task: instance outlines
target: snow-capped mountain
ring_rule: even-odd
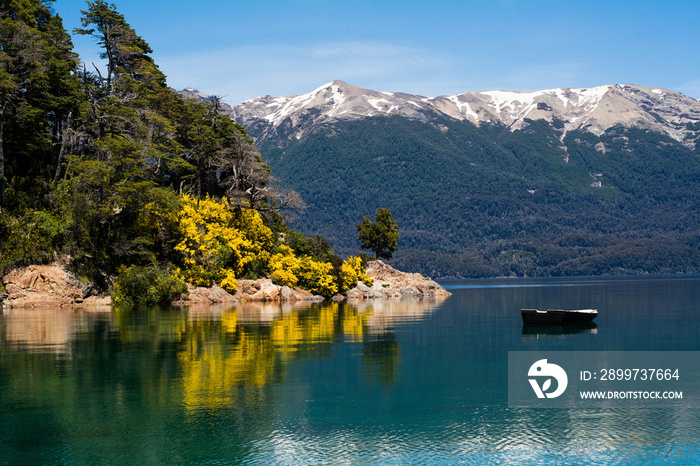
[[[296,230],[325,237],[339,254],[356,254],[356,221],[384,206],[401,227],[401,247],[393,259],[400,267],[434,276],[537,276],[695,272],[700,269],[698,227],[700,220],[700,101],[665,89],[632,85],[608,85],[581,89],[567,88],[528,92],[487,91],[432,97],[393,92],[377,92],[335,80],[303,95],[284,97],[263,96],[234,106],[232,117],[246,127],[275,177],[300,194],[307,204],[306,212],[290,225]],[[189,90],[188,95],[206,101],[208,97]]]
[[[379,92],[354,86],[341,81],[332,81],[304,95],[281,97],[264,96],[246,101],[234,107],[233,116],[236,121],[251,129],[256,136],[263,139],[273,134],[280,125],[292,130],[293,137],[300,138],[311,131],[317,124],[333,120],[351,120],[380,115],[399,115],[411,119],[427,121],[436,113],[458,120],[470,121],[478,126],[488,123],[502,124],[513,130],[522,128],[526,119],[536,120],[559,121],[563,124],[562,138],[570,130],[583,129],[599,135],[615,125],[644,128],[664,133],[692,147],[695,143],[688,136],[700,122],[700,102],[685,95],[664,89],[634,85],[609,85],[587,88],[564,88],[532,92],[492,91],[470,92],[448,96],[428,97],[396,92]]]

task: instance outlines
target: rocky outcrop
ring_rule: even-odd
[[[310,292],[302,289],[276,285],[268,278],[252,280],[244,279],[238,280],[238,291],[233,295],[215,285],[210,288],[189,286],[189,295],[185,295],[172,303],[179,306],[227,304],[232,304],[242,302],[300,302],[304,301],[317,302],[325,300],[322,296],[314,295]]]
[[[254,301],[282,301],[286,302],[305,301],[322,301],[325,299],[321,296],[313,295],[311,292],[297,288],[276,285],[269,279],[259,279],[255,280],[239,280],[238,290],[236,294],[236,298],[243,302]]]
[[[354,288],[341,295],[334,297],[335,301],[344,299],[353,300],[391,298],[437,298],[446,297],[451,294],[436,282],[417,273],[407,273],[397,270],[381,261],[377,260],[367,263],[366,273],[374,281],[371,287],[361,282]]]
[[[100,306],[111,305],[111,298],[107,296],[90,296],[89,288],[81,283],[74,275],[67,271],[63,265],[57,263],[48,265],[31,266],[14,270],[3,277],[2,281],[6,291],[6,295],[2,301],[2,306],[10,308],[14,307],[71,306]]]
[[[443,287],[434,281],[417,273],[409,273],[401,272],[379,260],[370,262],[367,266],[367,274],[373,281],[373,285],[370,287],[360,281],[354,288],[331,298],[335,301],[392,298],[437,298],[446,297],[450,295]],[[256,280],[239,280],[239,286],[235,298],[242,302],[270,301],[275,302],[295,302],[308,301],[319,302],[324,300],[323,296],[314,295],[307,290],[276,285],[269,279],[260,279]]]
[[[233,304],[237,302],[236,298],[225,290],[216,285],[208,288],[206,287],[196,287],[192,285],[188,285],[188,290],[189,294],[184,294],[177,300],[173,301],[173,305],[181,306],[184,305],[202,305],[225,304]]]

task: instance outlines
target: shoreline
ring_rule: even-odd
[[[367,275],[374,281],[371,287],[359,282],[354,288],[329,298],[313,294],[305,289],[276,285],[268,278],[261,278],[254,280],[239,279],[239,287],[235,294],[231,294],[216,285],[209,288],[188,286],[189,295],[184,295],[170,304],[177,307],[197,305],[235,304],[249,302],[320,302],[328,300],[336,302],[399,298],[410,298],[414,299],[446,297],[452,295],[442,285],[417,273],[402,272],[379,260],[367,263]],[[84,284],[66,269],[65,264],[57,262],[50,265],[35,265],[13,270],[1,278],[6,291],[0,298],[0,311],[7,308],[64,307],[72,307],[85,309],[112,306],[111,295],[93,295],[89,284]]]

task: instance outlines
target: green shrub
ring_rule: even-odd
[[[64,226],[58,217],[46,211],[36,210],[30,210],[15,216],[4,214],[0,214],[0,273],[8,271],[14,268],[35,264],[40,265],[52,262],[63,247],[65,236]]]
[[[113,288],[113,299],[115,304],[132,305],[145,305],[168,304],[182,294],[187,292],[187,286],[184,281],[173,275],[167,270],[152,265],[145,267],[139,266],[121,267],[116,281]]]

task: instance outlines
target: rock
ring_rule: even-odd
[[[111,296],[91,296],[83,300],[81,304],[82,307],[96,307],[111,306],[112,302]]]
[[[257,280],[242,279],[238,280],[238,288],[236,294],[232,295],[215,285],[210,288],[188,286],[190,291],[190,296],[184,296],[173,302],[173,305],[225,304],[257,302],[291,302],[308,301],[317,302],[325,300],[322,296],[317,296],[305,290],[277,285],[267,278],[255,279]]]
[[[270,279],[259,279],[257,280],[239,280],[238,290],[235,296],[241,301],[270,301],[279,300],[280,294],[280,286],[274,285]]]
[[[366,283],[359,281],[361,282],[358,282],[355,288],[359,291],[365,293],[369,292],[372,289],[365,284]]]
[[[404,273],[378,260],[367,263],[366,273],[373,281],[372,288],[361,282],[354,288],[346,292],[346,298],[351,299],[377,299],[407,297],[407,298],[446,297],[450,295],[442,286],[432,280],[417,273]]]
[[[368,291],[362,291],[359,287],[359,286],[345,292],[345,295],[347,299],[364,299],[369,291],[369,287],[364,286],[366,287]]]
[[[280,290],[279,296],[281,301],[289,301],[293,299],[294,299],[295,293],[293,289],[287,286],[283,286]]]
[[[295,298],[300,301],[321,302],[325,300],[324,296],[315,295],[308,290],[304,290],[300,288],[294,288]]]
[[[111,305],[111,298],[104,296],[88,296],[88,288],[84,285],[60,263],[56,263],[49,265],[34,265],[12,271],[6,275],[2,279],[7,295],[2,304],[8,308],[21,307],[64,306],[102,306]]]
[[[172,304],[177,306],[188,305],[215,304],[233,304],[237,302],[236,298],[225,290],[215,284],[211,288],[201,287],[195,287],[191,285],[188,285],[189,295],[182,295],[180,299],[176,300]]]
[[[423,292],[422,294],[415,286],[406,286],[399,289],[399,293],[403,296],[410,297],[418,297],[423,296]]]
[[[255,280],[238,280],[239,287],[235,297],[243,302],[264,301],[285,302],[308,301],[323,301],[324,297],[313,295],[311,292],[297,288],[293,288],[274,284],[270,279],[264,278]]]

